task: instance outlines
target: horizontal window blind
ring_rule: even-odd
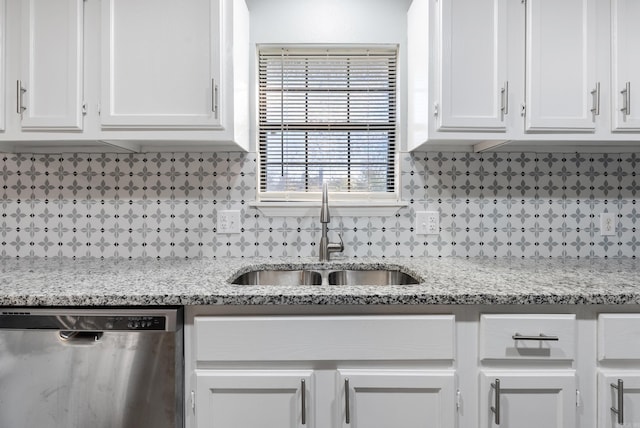
[[[396,76],[397,50],[388,48],[372,49],[348,49],[271,48],[259,50],[259,127],[260,191],[277,193],[320,192],[323,182],[328,182],[332,191],[351,193],[359,192],[383,194],[394,193],[396,184]]]

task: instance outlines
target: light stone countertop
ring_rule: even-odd
[[[268,259],[253,258],[249,259],[108,259],[104,260],[94,259],[7,259],[1,260],[0,306],[109,306],[172,305],[297,305],[474,304],[640,304],[640,264],[634,260],[540,260],[435,258],[339,259],[323,264],[314,259]],[[237,273],[273,266],[277,268],[314,268],[385,267],[398,268],[421,279],[418,285],[392,286],[250,286],[229,284]]]

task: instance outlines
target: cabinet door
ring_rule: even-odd
[[[385,428],[394,427],[449,428],[455,426],[456,416],[454,382],[454,372],[445,370],[429,372],[421,371],[359,371],[339,370],[337,383],[338,389],[337,396],[341,403],[339,416],[342,421],[337,425],[346,428]]]
[[[178,129],[182,128],[203,129],[215,128],[218,124],[220,72],[219,58],[221,42],[220,29],[220,2],[216,0],[104,0],[102,12],[102,106],[101,119],[103,128]]]
[[[0,131],[5,131],[5,99],[3,98],[5,93],[5,82],[6,78],[5,61],[6,52],[5,48],[6,30],[5,12],[6,8],[5,0],[0,0],[0,95],[0,119]]]
[[[599,373],[598,380],[598,428],[616,428],[620,426],[631,427],[640,426],[640,373],[629,371],[619,371],[613,372]]]
[[[573,372],[562,373],[542,372],[482,372],[481,379],[480,426],[486,428],[570,428],[575,427],[576,419],[576,399],[575,376]]]
[[[264,371],[242,370],[205,370],[196,372],[196,389],[195,418],[197,427],[234,428],[244,427],[259,428],[314,428],[312,396],[313,388],[313,379],[311,371],[282,371],[276,370]]]
[[[506,55],[507,45],[506,28],[507,24],[506,9],[506,0],[443,0],[440,4],[440,44],[438,48],[440,54],[439,87],[440,96],[438,118],[438,130],[458,130],[505,131],[504,117],[507,112],[508,83],[506,74],[507,60]]]
[[[638,55],[638,47],[640,43],[640,3],[636,0],[612,0],[611,4],[612,10],[612,95],[613,129],[621,131],[640,131],[640,55]]]
[[[23,130],[43,131],[60,130],[82,130],[83,78],[83,0],[23,0],[22,5],[22,21],[21,72],[16,91],[22,92],[17,95],[20,99]]]
[[[595,118],[591,110],[594,106],[594,97],[591,92],[596,87],[595,72],[596,63],[595,46],[595,0],[527,0],[526,45],[526,131],[558,131],[591,132],[595,130]]]

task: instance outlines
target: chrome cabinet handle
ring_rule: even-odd
[[[218,118],[218,87],[215,83],[215,79],[211,79],[212,87],[212,110],[216,119]]]
[[[598,116],[600,113],[600,82],[597,82],[596,85],[595,89],[590,92],[593,97],[593,106],[591,110],[590,110],[593,114],[594,116]]]
[[[304,379],[301,379],[301,423],[302,425],[306,425],[306,383]]]
[[[617,385],[612,383],[611,386],[613,389],[617,390],[617,408],[611,407],[612,412],[617,415],[617,422],[620,426],[624,424],[624,404],[623,400],[624,396],[624,388],[622,379],[617,379]]]
[[[346,424],[350,424],[350,413],[349,392],[349,379],[345,378],[344,388],[345,392],[345,422]]]
[[[22,84],[21,80],[17,80],[16,90],[17,94],[16,105],[16,110],[18,114],[22,114],[26,109],[27,108],[23,106],[23,95],[26,91],[26,90],[22,85]]]
[[[625,89],[619,92],[623,95],[623,107],[619,110],[625,115],[630,115],[630,104],[631,100],[630,95],[630,82],[626,82]]]
[[[501,111],[503,116],[508,114],[508,105],[509,85],[507,80],[504,84],[503,88],[501,90]]]
[[[494,421],[496,425],[500,425],[500,381],[497,377],[494,382],[495,383],[491,383],[491,386],[494,390],[494,399],[495,405],[490,407],[491,410],[494,414]]]
[[[542,333],[537,336],[533,336],[521,335],[519,333],[515,333],[512,337],[513,340],[525,340],[546,341],[559,341],[559,338],[556,336],[549,336],[542,334]]]

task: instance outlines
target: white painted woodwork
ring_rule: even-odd
[[[640,425],[640,372],[631,370],[607,370],[601,371],[598,375],[598,428],[636,427]],[[618,424],[617,416],[610,408],[618,409],[618,390],[610,386],[613,384],[618,385],[618,379],[623,380],[623,425]]]
[[[527,0],[526,23],[526,132],[553,131],[591,132],[595,130],[595,120],[591,111],[594,99],[591,92],[596,86],[595,13],[595,0]]]
[[[633,0],[611,0],[611,7],[612,16],[611,23],[611,59],[612,63],[611,72],[612,109],[613,131],[640,131],[640,57],[637,50],[640,43],[640,2]],[[630,108],[629,115],[622,111],[624,103],[621,91],[625,90],[627,81],[630,85]]]
[[[482,314],[480,320],[480,359],[512,359],[573,360],[575,356],[576,323],[574,314]],[[559,341],[514,340],[513,336],[517,334],[527,336],[557,336]]]
[[[4,131],[6,122],[5,117],[6,113],[4,96],[5,92],[6,70],[5,65],[6,49],[5,45],[6,41],[6,7],[5,0],[0,0],[0,131]]]
[[[505,127],[502,97],[507,97],[507,0],[444,0],[436,3],[439,7],[439,44],[438,48],[439,60],[435,66],[439,80],[438,84],[439,96],[436,100],[438,106],[437,129],[441,131],[451,130],[470,131],[504,131]],[[505,108],[508,100],[504,99]]]
[[[525,371],[485,371],[481,372],[480,415],[480,428],[576,428],[576,384],[575,373],[569,370],[556,372],[539,370]],[[500,379],[500,424],[495,424],[495,415],[490,409],[496,405],[495,401],[496,397],[495,389],[490,386],[496,379]]]
[[[340,426],[344,428],[374,428],[407,427],[449,428],[456,426],[455,378],[452,370],[429,371],[413,370],[377,370],[345,370],[339,369],[338,374],[336,402],[340,403]],[[350,424],[346,423],[346,393],[349,393],[349,408]],[[346,378],[349,382],[349,388],[346,390]]]
[[[598,360],[602,361],[611,360],[640,360],[640,314],[628,313],[609,313],[607,314],[600,314],[598,318]]]
[[[196,360],[201,361],[264,361],[327,360],[423,360],[434,359],[445,360],[454,358],[454,332],[455,320],[452,315],[425,315],[419,316],[404,315],[400,316],[322,316],[218,317],[195,317]]]
[[[197,427],[235,428],[244,427],[285,428],[314,428],[314,407],[312,403],[314,390],[312,370],[271,370],[267,371],[249,370],[207,370],[197,372],[195,377],[197,386],[195,409],[195,418]],[[302,381],[304,379],[306,423],[302,423]]]
[[[221,84],[221,50],[224,42],[221,36],[221,2],[217,0],[191,0],[187,2],[178,2],[170,0],[104,0],[102,11],[102,126],[106,128],[189,128],[212,129],[219,127],[221,98],[226,90]]]
[[[23,0],[22,5],[21,71],[19,77],[26,92],[22,93],[22,104],[25,108],[22,114],[21,126],[23,130],[36,131],[77,131],[82,129],[83,79],[83,0]]]

